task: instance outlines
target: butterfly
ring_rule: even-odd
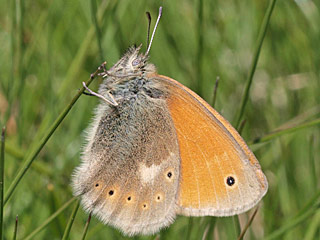
[[[242,213],[256,205],[267,192],[268,182],[256,158],[239,134],[229,122],[193,91],[171,78],[157,74],[155,66],[148,61],[148,55],[156,27],[155,28],[147,52],[140,53],[141,47],[131,47],[119,61],[108,70],[103,65],[101,74],[104,79],[97,94],[87,88],[92,94],[102,98],[95,110],[93,120],[87,131],[87,141],[82,153],[80,166],[76,168],[72,181],[74,194],[80,197],[84,209],[94,214],[103,222],[119,229],[126,235],[153,234],[172,223],[177,215],[194,216],[229,216]],[[160,13],[156,26],[160,18]]]

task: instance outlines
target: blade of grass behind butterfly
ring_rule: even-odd
[[[302,223],[308,218],[314,214],[315,214],[315,212],[319,210],[320,204],[320,189],[311,199],[293,218],[276,230],[264,238],[264,240],[278,239],[281,236],[285,233],[293,228],[299,224]]]
[[[263,42],[271,17],[276,1],[277,0],[269,0],[269,4],[260,29],[257,42],[257,45],[254,52],[253,59],[249,72],[248,78],[247,79],[245,88],[241,101],[240,109],[235,122],[234,126],[238,129],[244,112],[244,110],[246,105],[249,97],[249,93],[251,86],[253,78],[255,72],[259,57]]]
[[[319,228],[320,230],[320,209],[318,209],[313,217],[313,219],[311,220],[309,225],[306,230],[306,234],[305,235],[304,240],[310,240],[317,239],[316,234],[317,236],[317,231],[320,235]],[[319,239],[319,235],[318,236]]]
[[[85,58],[90,48],[89,47],[92,43],[95,31],[93,23],[88,30],[86,36],[83,40],[81,45],[78,50],[69,68],[65,78],[62,83],[59,90],[59,96],[65,96],[67,92],[70,92],[70,86],[72,82],[76,79],[78,73],[79,73],[78,69],[83,65]],[[97,20],[99,24],[105,16],[108,11],[108,8],[112,8],[112,6],[118,1],[102,1],[98,8],[97,16]]]
[[[320,124],[320,118],[314,120],[301,124],[277,131],[269,133],[262,137],[257,138],[247,143],[249,144],[249,145],[261,143],[269,141],[274,138],[281,136],[285,134],[292,133],[299,130],[310,127]]]
[[[83,86],[65,108],[58,117],[48,130],[44,136],[31,151],[31,152],[26,158],[23,164],[18,173],[15,177],[13,181],[10,185],[6,193],[5,197],[4,204],[6,204],[12,194],[26,172],[27,172],[31,165],[34,160],[50,138],[57,128],[61,123],[69,112],[73,106],[85,90]],[[93,78],[90,78],[86,83],[87,86],[89,86],[93,80]],[[98,71],[98,69],[95,73],[95,75]]]
[[[194,79],[194,83],[196,84],[195,91],[199,94],[197,95],[202,96],[203,78],[203,69],[202,69],[204,46],[204,26],[203,21],[204,23],[203,14],[203,0],[199,0],[198,3],[198,15],[197,26],[196,28],[198,32],[197,33],[197,38],[198,36],[197,43],[197,48],[198,46],[197,53],[195,67],[196,68],[195,72],[196,72],[197,79]]]
[[[90,213],[87,220],[84,230],[82,235],[81,240],[84,240],[87,234],[88,229],[91,219],[91,213]]]
[[[242,240],[243,239],[246,232],[252,223],[254,218],[255,218],[256,215],[259,208],[260,207],[257,207],[252,215],[248,221],[246,225],[242,231],[239,237],[238,236],[238,240]]]
[[[207,240],[213,239],[213,237],[214,229],[217,218],[215,217],[210,217],[210,219],[206,227],[204,232],[203,233],[202,240],[204,240],[209,239]]]
[[[15,221],[15,225],[14,227],[13,238],[11,239],[16,240],[17,233],[18,227],[18,215],[17,214]]]
[[[60,214],[71,204],[78,198],[74,197],[73,197],[61,207],[53,214],[47,219],[44,221],[42,225],[41,225],[28,235],[22,239],[26,240],[33,239],[33,237],[41,231],[50,223]]]
[[[313,184],[314,191],[316,191],[318,188],[318,181],[317,172],[316,160],[314,154],[314,149],[316,149],[316,147],[314,143],[314,135],[312,135],[310,139],[309,150],[309,171],[311,180],[311,184]]]
[[[239,129],[241,125],[241,121],[244,111],[246,105],[249,97],[249,93],[256,68],[259,57],[263,42],[271,17],[276,1],[277,0],[270,0],[269,3],[268,7],[261,26],[258,37],[257,44],[256,49],[255,47],[254,57],[250,68],[249,73],[244,92],[241,102],[239,113],[235,123],[234,125],[239,131]],[[241,229],[239,221],[239,217],[233,216],[233,219],[237,236],[239,236]]]
[[[265,240],[278,239],[284,234],[289,231],[293,228],[302,223],[308,218],[315,214],[315,210],[320,208],[319,207],[319,205],[317,208],[312,208],[310,209],[302,215],[297,218],[291,219],[292,220],[288,222],[265,238],[263,239]]]
[[[17,85],[13,85],[12,91],[13,89],[12,97],[17,96],[21,96],[23,92],[24,88],[24,83],[25,83],[23,74],[24,70],[23,66],[23,62],[22,60],[24,55],[25,45],[23,39],[23,24],[24,12],[23,1],[17,0],[14,5],[16,24],[15,28],[12,30],[15,30],[15,36],[11,36],[18,41],[13,42],[13,52],[14,56],[13,67],[13,76],[14,81],[13,82]],[[22,139],[23,133],[22,135],[23,131],[18,131],[18,140],[20,144]],[[21,118],[18,118],[17,121],[18,128],[23,129],[21,126],[23,122]],[[19,114],[22,114],[23,108],[19,108]],[[9,109],[13,106],[9,103]],[[6,113],[10,114],[11,110]],[[10,103],[14,99],[10,99]]]
[[[97,7],[96,0],[90,0],[90,6],[92,22],[93,22],[95,29],[96,37],[99,51],[100,61],[102,62],[104,61],[103,48],[102,50],[101,39],[101,33],[100,28],[98,24],[97,17]]]
[[[192,70],[191,72],[192,66],[186,60],[188,59],[186,58],[180,57],[178,56],[182,56],[180,49],[181,48],[176,39],[177,39],[174,35],[175,31],[172,31],[170,21],[174,21],[174,19],[170,20],[172,19],[162,18],[164,19],[161,21],[167,22],[167,24],[165,23],[161,25],[162,30],[163,28],[164,33],[164,37],[166,37],[167,45],[169,48],[170,46],[170,51],[168,52],[172,52],[171,56],[177,56],[177,60],[176,62],[180,71],[185,73],[185,76],[194,76],[194,74]],[[177,14],[171,14],[174,16],[177,16]],[[168,14],[168,18],[172,15]],[[167,10],[170,11],[170,9]]]
[[[74,208],[71,215],[70,216],[68,223],[66,227],[63,235],[62,240],[67,240],[69,236],[70,231],[74,221],[76,215],[79,208],[80,202],[78,199],[76,203],[74,206]]]
[[[192,230],[193,226],[193,217],[189,217],[188,226],[186,233],[186,235],[185,239],[187,240],[191,239]]]
[[[0,240],[4,239],[3,238],[3,206],[4,206],[3,202],[4,184],[4,169],[5,151],[5,127],[3,127],[2,130],[1,136],[0,161]]]

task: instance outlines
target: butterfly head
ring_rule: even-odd
[[[137,47],[134,46],[130,47],[121,59],[108,71],[108,75],[112,77],[124,78],[129,79],[132,77],[143,77],[145,74],[155,72],[155,66],[152,64],[148,63],[148,55],[141,53],[140,52],[141,46],[143,45],[141,45]]]

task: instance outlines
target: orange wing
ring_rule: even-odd
[[[232,127],[230,123],[226,120],[208,104],[196,94],[186,87],[174,80],[164,76],[156,75],[153,78],[166,88],[168,92],[167,102],[177,133],[180,150],[181,162],[181,178],[177,203],[179,207],[178,213],[186,215],[198,216],[203,215],[228,216],[241,213],[253,207],[266,193],[268,185],[265,175],[263,173],[257,160],[237,131]]]

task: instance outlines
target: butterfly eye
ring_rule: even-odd
[[[140,63],[140,59],[139,58],[135,58],[137,59],[133,60],[132,65],[134,66],[136,66]]]

